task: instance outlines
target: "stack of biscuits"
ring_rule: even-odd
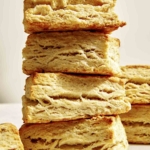
[[[26,45],[23,50],[23,72],[28,76],[25,85],[25,93],[22,99],[22,105],[23,119],[24,123],[19,131],[25,150],[97,150],[101,149],[112,150],[128,150],[128,145],[127,137],[119,115],[129,111],[131,107],[130,101],[125,100],[125,80],[116,76],[121,72],[119,64],[119,51],[120,43],[119,39],[111,37],[110,33],[127,24],[119,20],[113,9],[117,0],[24,0],[24,24],[25,32],[29,34],[27,38]]]
[[[121,114],[121,119],[126,131],[129,143],[140,144],[150,144],[150,137],[149,139],[150,133],[150,86],[150,66],[148,65],[129,65],[125,66],[122,66],[122,78],[126,78],[127,80],[125,87],[126,93],[126,98],[132,105],[132,109],[128,112],[124,114]]]

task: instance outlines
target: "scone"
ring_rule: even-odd
[[[124,128],[119,117],[120,116],[113,116],[109,117],[103,116],[105,117],[96,117],[89,119],[82,119],[73,121],[55,122],[43,124],[24,124],[20,129],[20,135],[23,143],[26,150],[80,150],[103,150],[101,149],[110,150],[128,150],[128,143]]]
[[[124,100],[125,94],[124,84],[125,84],[124,80],[116,77],[87,75],[61,74],[63,73],[36,73],[28,77],[26,81],[25,90],[25,96],[23,96],[23,118],[24,122],[28,123],[45,122],[67,120],[72,120],[82,118],[88,118],[92,116],[101,115],[108,115],[124,113],[130,110],[131,106],[129,102]]]
[[[24,150],[24,148],[19,135],[19,132],[16,126],[10,123],[2,123],[4,124],[0,124],[0,150]]]
[[[88,30],[98,30],[105,33],[110,33],[115,30],[126,25],[126,22],[122,21],[118,18],[118,16],[113,10],[109,10],[110,6],[105,5],[99,6],[95,6],[91,4],[88,4],[81,3],[77,4],[69,4],[61,7],[61,8],[57,7],[55,8],[50,4],[39,4],[32,7],[34,8],[29,8],[24,10],[24,20],[23,18],[24,30],[25,32],[30,34],[35,32],[52,31],[57,31]]]
[[[27,39],[25,48],[23,50],[23,55],[24,59],[23,64],[23,72],[26,74],[31,74],[35,72],[64,72],[81,73],[96,74],[113,75],[121,73],[119,62],[120,62],[120,56],[119,51],[120,43],[119,39],[103,34],[99,32],[81,31],[73,31],[71,32],[50,32],[38,33],[29,35]]]
[[[144,105],[140,105],[136,104],[138,105],[132,105],[132,109],[127,113],[123,114],[120,115],[123,125],[124,125],[127,136],[129,143],[140,144],[150,144],[150,112],[150,104]]]
[[[74,5],[81,4],[88,5],[99,6],[108,7],[109,9],[115,6],[116,2],[116,0],[24,0],[24,10],[28,9],[29,8],[33,8],[37,5],[44,4],[49,5],[54,9],[58,9],[66,7],[68,5]]]

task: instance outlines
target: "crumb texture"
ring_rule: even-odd
[[[127,136],[129,143],[140,144],[150,144],[150,112],[150,105],[148,104],[135,104],[131,106],[133,107],[132,108],[128,113],[122,114],[120,114],[121,119],[123,124],[124,125]]]
[[[122,76],[121,77],[128,79],[128,82],[136,83],[137,84],[141,84],[145,83],[150,84],[150,66],[148,65],[128,65],[126,66],[122,66],[121,68],[122,72]]]
[[[100,115],[111,115],[128,112],[131,108],[130,102],[124,100],[125,94],[124,84],[125,84],[124,80],[116,77],[101,76],[79,75],[68,74],[50,73],[37,73],[27,78],[26,83],[25,90],[25,94],[23,97],[23,107],[24,121],[32,123],[37,121],[40,122],[44,122],[76,119],[81,118],[86,118],[91,116]]]
[[[25,10],[29,8],[33,8],[37,5],[41,5],[43,4],[50,5],[53,9],[57,10],[55,9],[61,9],[65,8],[68,5],[75,5],[82,4],[86,5],[99,6],[107,7],[109,9],[115,6],[116,2],[116,0],[85,0],[87,1],[83,0],[25,0],[24,3],[24,10]]]
[[[95,149],[105,150],[103,149],[110,150],[116,150],[116,148],[120,148],[123,150],[127,150],[128,146],[128,142],[127,141],[125,132],[119,117],[113,117],[97,117],[90,119],[83,119],[74,121],[64,122],[58,123],[60,122],[56,122],[45,124],[26,124],[21,127],[20,132],[21,137],[26,149],[29,150],[44,150],[44,149],[48,150],[52,149],[57,150],[80,150],[78,149],[87,150]]]
[[[10,123],[2,123],[4,124],[0,124],[0,149],[3,150],[24,150],[23,145],[20,138],[18,130],[15,125],[14,125]]]
[[[126,98],[129,102],[130,101],[131,104],[149,104],[150,102],[150,88],[149,84],[145,83],[141,84],[129,83],[131,82],[127,83],[125,86],[126,94]]]
[[[80,31],[76,32],[74,31],[72,32],[50,32],[34,34],[29,35],[26,42],[26,46],[23,50],[23,55],[24,59],[23,64],[23,72],[26,74],[31,74],[35,72],[67,72],[93,74],[98,74],[113,75],[121,73],[119,62],[120,57],[119,52],[120,43],[119,39],[114,38],[107,35],[99,32]]]
[[[113,31],[119,29],[117,28],[122,27],[127,24],[126,23],[122,21],[120,21],[117,15],[112,11],[108,11],[108,7],[98,6],[86,5],[82,4],[79,4],[75,5],[67,5],[65,8],[61,9],[54,10],[50,5],[37,5],[33,8],[31,8],[27,9],[24,13],[24,18],[23,22],[25,30],[25,32],[29,33],[47,31],[59,31],[78,30],[99,30],[105,33],[109,33]]]

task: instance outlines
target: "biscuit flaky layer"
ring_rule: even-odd
[[[68,5],[73,5],[82,4],[86,5],[101,6],[105,6],[105,7],[107,6],[109,8],[114,7],[116,3],[116,0],[24,0],[24,10],[25,10],[29,8],[33,8],[37,5],[46,4],[46,5],[50,5],[53,9],[57,9],[64,8]]]
[[[124,100],[125,93],[124,84],[124,80],[120,79],[116,77],[84,75],[63,74],[55,73],[36,73],[27,78],[25,88],[25,96],[23,96],[23,118],[24,122],[28,123],[56,121],[65,120],[72,120],[80,118],[87,118],[91,116],[100,115],[110,115],[123,113],[129,111],[131,106],[130,103]]]
[[[150,85],[146,83],[140,84],[132,83],[130,82],[125,85],[126,94],[126,98],[125,96],[126,100],[127,100],[132,104],[149,104],[150,102]]]
[[[23,21],[24,27],[25,32],[30,33],[30,34],[34,32],[53,31],[58,31],[79,30],[98,30],[105,33],[109,33],[113,31],[118,29],[119,27],[123,27],[127,23],[119,19],[117,14],[111,10],[109,10],[110,6],[96,6],[84,4],[80,4],[72,5],[70,4],[63,8],[57,9],[55,9],[50,5],[39,4],[32,8],[29,8],[24,11],[24,17]]]
[[[150,102],[150,65],[128,65],[126,66],[122,66],[121,69],[120,77],[126,79],[127,81],[125,86],[126,94],[126,99],[132,104],[149,104]]]
[[[63,72],[82,73],[112,75],[118,74],[121,72],[119,64],[120,58],[119,50],[120,44],[120,40],[99,32],[81,31],[73,31],[71,32],[48,32],[33,34],[29,35],[27,39],[25,48],[23,50],[23,55],[24,59],[23,64],[23,72],[26,74],[31,74],[35,72]]]
[[[132,105],[132,109],[127,113],[123,114],[120,115],[123,125],[124,125],[127,136],[129,143],[144,144],[150,144],[150,112],[150,104],[141,105],[143,104],[137,105],[139,104],[135,105],[136,104]]]
[[[10,123],[2,123],[4,124],[0,124],[0,149],[3,150],[24,150],[23,145],[20,138],[18,130],[16,126]]]
[[[122,73],[121,77],[128,79],[128,82],[139,84],[141,84],[145,83],[150,84],[150,65],[128,65],[126,66],[122,66],[121,69]]]
[[[128,148],[128,144],[126,134],[120,119],[119,116],[113,116],[111,117],[96,117],[89,119],[83,119],[72,121],[46,123],[44,124],[24,124],[20,129],[20,135],[25,148],[26,149],[38,150],[36,149],[45,150],[43,149],[51,150],[49,149],[58,150],[90,150],[94,149],[119,150],[127,150]]]

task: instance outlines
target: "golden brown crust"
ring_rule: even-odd
[[[136,65],[130,65],[122,66],[123,71],[125,69],[130,69],[128,68],[132,69],[136,69],[140,68],[145,69],[150,69],[150,65],[145,65],[140,64]]]
[[[43,91],[45,94],[53,97],[54,95],[58,97],[70,98],[73,97],[78,99],[83,98],[90,98],[97,99],[105,101],[113,99],[117,99],[121,97],[121,98],[125,96],[125,90],[124,88],[125,82],[124,80],[117,77],[107,76],[89,75],[73,74],[53,73],[37,73],[33,74],[29,77],[26,80],[25,90],[27,98],[31,99],[36,100],[36,95],[37,97],[39,93],[40,95],[40,90],[36,90],[41,88],[41,92]]]
[[[105,5],[111,8],[111,7],[115,6],[116,0],[85,0],[87,1],[83,0],[24,0],[24,10],[28,9],[29,8],[33,8],[37,5],[39,5],[43,4],[50,5],[53,9],[57,10],[56,9],[64,8],[68,5],[73,5],[82,4],[86,5],[101,6]]]
[[[98,116],[90,119],[82,119],[73,121],[59,122],[55,122],[44,124],[24,124],[20,129],[20,134],[25,147],[25,149],[31,149],[33,150],[40,149],[42,150],[50,148],[48,149],[58,150],[56,149],[65,150],[70,150],[75,149],[79,150],[104,149],[102,148],[116,150],[116,149],[127,150],[128,148],[128,143],[126,137],[125,132],[119,117],[117,116],[108,117],[104,116],[102,117]]]
[[[77,4],[79,5],[69,5],[64,9],[54,10],[48,5],[37,5],[33,8],[31,8],[27,9],[24,13],[24,19],[23,23],[24,23],[25,32],[29,33],[47,31],[57,31],[78,30],[98,30],[105,33],[109,33],[119,28],[119,27],[123,27],[126,23],[122,21],[119,20],[117,15],[113,12],[112,11],[108,11],[107,13],[106,8],[102,8],[101,6],[97,6],[87,5]]]

